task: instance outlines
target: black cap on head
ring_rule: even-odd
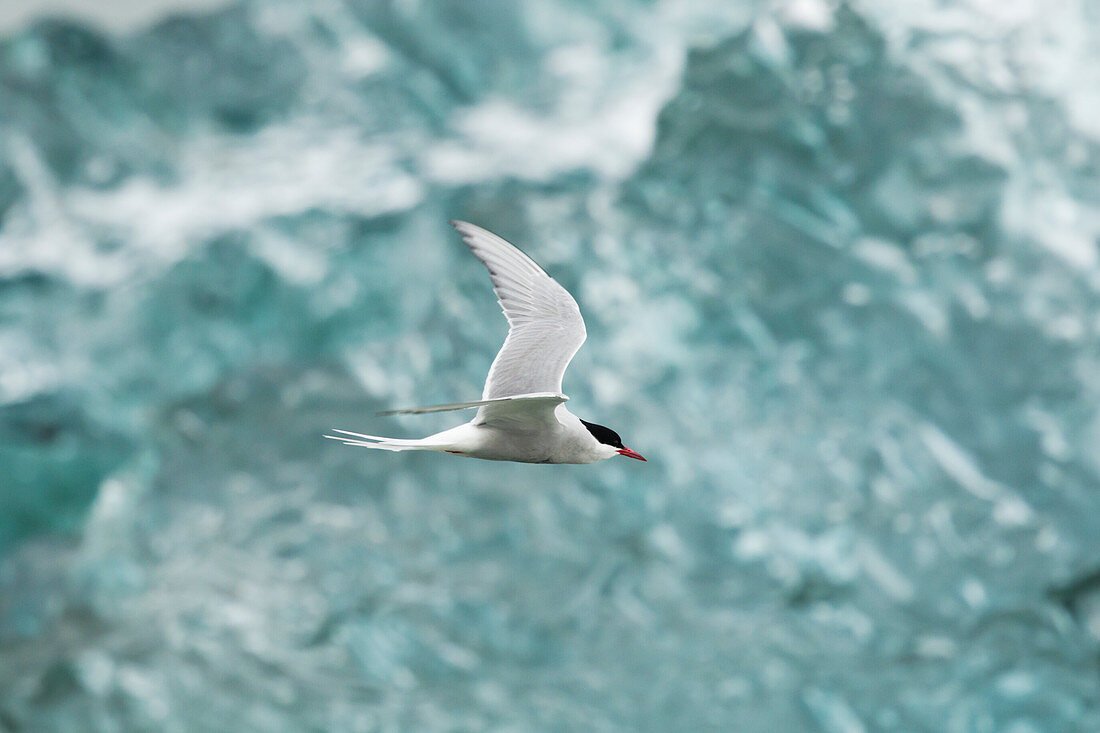
[[[582,423],[599,442],[620,449],[625,448],[619,435],[612,430],[604,426],[587,422],[581,419]]]

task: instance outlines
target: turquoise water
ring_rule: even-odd
[[[576,730],[1100,731],[1100,16],[1094,4],[743,2],[287,2],[246,2],[116,35],[67,19],[44,20],[0,39],[0,731]],[[484,272],[445,222],[453,217],[487,226],[526,249],[578,298],[590,335],[564,382],[576,415],[611,427],[648,459],[574,467],[517,465],[355,450],[320,439],[333,426],[404,438],[453,425],[454,415],[376,417],[380,409],[474,399],[506,329]]]

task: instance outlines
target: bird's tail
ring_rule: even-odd
[[[444,451],[450,446],[428,438],[420,439],[406,439],[390,438],[361,434],[333,428],[333,433],[337,433],[341,435],[324,435],[325,438],[341,441],[343,444],[392,451],[421,450]]]

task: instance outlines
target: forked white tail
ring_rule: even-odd
[[[393,451],[420,450],[445,451],[450,447],[436,442],[429,442],[432,438],[418,439],[404,439],[390,438],[361,434],[333,428],[333,432],[343,435],[324,435],[325,438],[336,440],[348,445]]]

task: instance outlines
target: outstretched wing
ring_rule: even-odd
[[[499,404],[504,410],[513,409],[518,403],[541,404],[551,404],[555,406],[569,400],[565,395],[552,393],[535,393],[467,402],[382,411],[379,415],[386,416],[404,414],[421,414],[438,412],[455,411],[477,407],[491,408]],[[501,403],[513,403],[506,406]]]
[[[562,376],[569,363],[586,338],[584,322],[576,302],[567,291],[521,251],[503,239],[475,225],[460,221],[451,221],[452,225],[460,232],[465,242],[488,269],[493,286],[510,327],[508,335],[490,369],[483,391],[483,400],[534,393],[562,393]]]
[[[472,422],[478,425],[486,425],[514,433],[526,431],[541,431],[552,425],[557,425],[556,408],[568,400],[565,395],[536,394],[518,396],[491,400],[481,407],[477,415]]]

